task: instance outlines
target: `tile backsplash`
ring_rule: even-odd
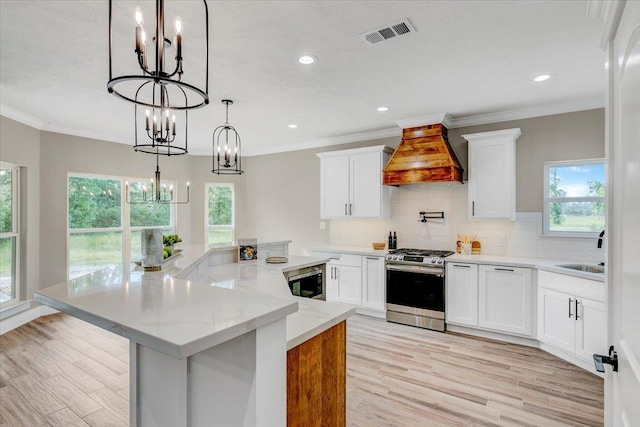
[[[477,240],[481,242],[483,254],[562,259],[597,262],[604,261],[604,249],[597,249],[597,238],[577,238],[545,237],[541,236],[542,224],[542,212],[517,212],[515,221],[469,221],[467,213],[467,184],[453,183],[429,183],[404,186],[393,188],[391,203],[391,220],[330,220],[330,245],[369,247],[373,241],[387,241],[389,231],[396,231],[398,238],[398,247],[445,249],[455,250],[457,234],[477,234]],[[419,221],[419,211],[444,211],[445,218],[429,220],[426,224]]]

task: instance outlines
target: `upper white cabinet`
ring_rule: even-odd
[[[480,327],[500,331],[530,336],[532,332],[532,276],[531,269],[488,265],[480,265],[479,270],[479,310],[478,323]]]
[[[505,130],[462,135],[469,143],[468,178],[468,210],[470,219],[492,219],[515,220],[516,169],[515,142],[522,133],[519,128]]]
[[[321,219],[369,218],[390,218],[390,196],[391,188],[382,185],[382,170],[388,161],[393,150],[385,146],[374,146],[361,148],[321,153],[317,154],[321,161]]]

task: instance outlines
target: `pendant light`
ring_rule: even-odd
[[[109,93],[134,104],[134,119],[135,129],[134,150],[157,155],[178,155],[188,153],[187,127],[189,110],[203,107],[209,103],[208,88],[209,30],[208,7],[206,0],[202,0],[203,7],[205,48],[203,53],[195,53],[188,59],[205,59],[204,75],[199,87],[194,84],[184,81],[185,75],[183,68],[184,57],[182,52],[184,25],[179,15],[174,16],[174,36],[172,41],[165,35],[165,0],[155,0],[155,23],[153,37],[148,37],[144,29],[144,16],[141,7],[135,8],[135,54],[128,57],[132,60],[124,68],[130,69],[137,66],[138,74],[125,74],[114,76],[113,64],[114,60],[113,50],[114,40],[113,20],[114,14],[113,0],[109,0],[109,79],[107,86]],[[178,8],[192,7],[193,2],[173,1],[171,7]],[[122,52],[127,52],[132,46],[127,45],[122,47]],[[125,57],[123,53],[115,58]]]
[[[173,185],[167,185],[162,183],[161,178],[161,173],[159,167],[159,160],[160,154],[156,152],[156,166],[155,177],[150,181],[149,188],[145,185],[142,188],[142,199],[134,200],[130,199],[129,183],[125,182],[125,201],[129,204],[188,204],[190,199],[190,187],[189,182],[187,182],[186,191],[186,201],[180,201],[174,200],[174,190]]]
[[[244,172],[241,168],[241,142],[240,137],[234,127],[229,124],[228,113],[229,105],[233,104],[233,100],[223,99],[221,102],[226,105],[226,120],[224,124],[216,128],[213,133],[212,172],[219,175],[238,175]]]

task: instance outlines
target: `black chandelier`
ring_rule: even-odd
[[[159,158],[160,154],[156,152],[156,166],[155,177],[150,181],[149,188],[144,184],[141,189],[142,193],[142,199],[133,199],[129,197],[130,189],[128,181],[125,184],[125,199],[128,204],[189,204],[190,188],[189,182],[187,182],[186,189],[186,201],[180,201],[174,200],[174,189],[172,185],[163,184],[161,180],[161,173],[159,167]]]
[[[205,72],[202,89],[193,84],[183,81],[183,22],[179,15],[174,18],[174,36],[172,41],[165,34],[165,0],[155,0],[155,35],[150,39],[146,36],[142,10],[138,6],[135,11],[135,56],[139,74],[125,74],[113,77],[113,0],[109,0],[109,80],[107,84],[108,91],[118,97],[135,104],[134,113],[135,136],[134,150],[155,155],[178,155],[188,153],[187,129],[188,125],[188,110],[200,108],[209,103],[208,88],[209,32],[208,6],[206,0],[202,0],[204,8],[205,48],[203,55],[205,62]],[[152,45],[151,54],[156,53],[151,68],[148,64],[148,45]],[[172,2],[178,5],[188,4],[191,2]],[[168,60],[173,51],[174,61]]]
[[[241,174],[244,172],[241,168],[241,142],[240,137],[234,127],[229,124],[228,115],[229,104],[233,104],[233,100],[225,99],[220,102],[226,105],[226,120],[224,124],[216,128],[213,133],[212,172],[219,175],[226,175]]]

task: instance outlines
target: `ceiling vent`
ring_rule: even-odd
[[[415,30],[410,23],[408,19],[404,19],[404,20],[388,25],[360,34],[361,37],[369,44],[377,44],[396,37],[415,32]]]

